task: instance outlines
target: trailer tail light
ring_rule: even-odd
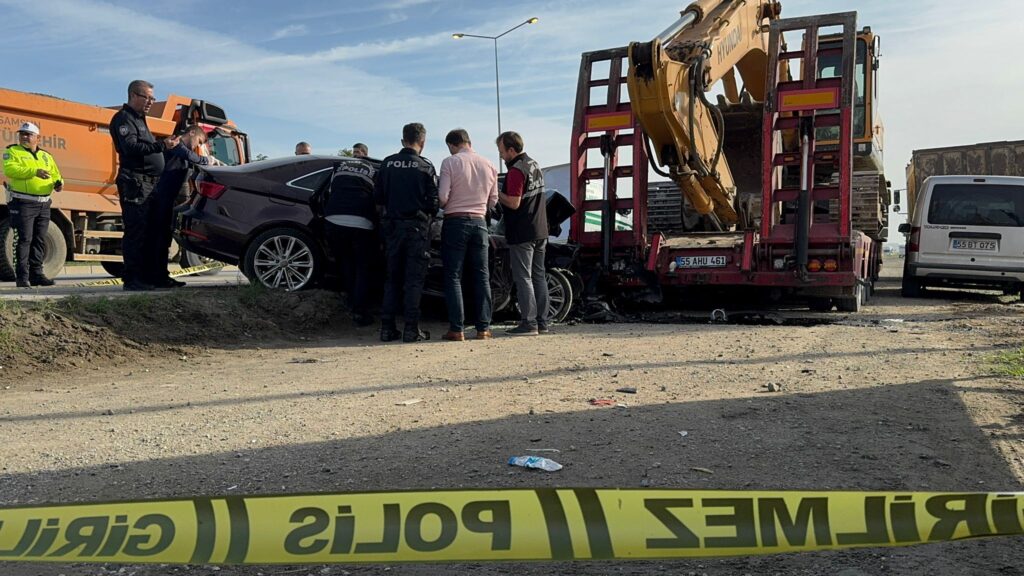
[[[822,267],[822,262],[817,259],[810,259],[807,264],[807,271],[812,272],[817,272],[821,271]]]
[[[838,270],[838,263],[836,259],[830,259],[832,258],[824,260],[824,270],[827,272],[834,272]]]
[[[914,253],[919,252],[920,248],[920,239],[921,227],[912,227],[910,235],[908,240],[907,253]]]
[[[226,188],[226,186],[212,182],[201,180],[198,183],[198,191],[201,196],[215,200],[222,196]]]

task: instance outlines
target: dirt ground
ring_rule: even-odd
[[[898,278],[886,277],[864,314],[809,315],[792,324],[627,323],[561,326],[548,336],[459,343],[379,344],[375,328],[353,329],[325,296],[308,296],[305,326],[282,327],[279,320],[299,307],[262,294],[246,298],[235,309],[192,311],[186,294],[175,316],[133,304],[131,318],[119,323],[84,304],[43,311],[63,319],[40,322],[32,314],[8,315],[5,330],[14,335],[28,330],[41,343],[65,334],[69,353],[50,352],[48,363],[9,342],[0,379],[0,501],[3,505],[209,495],[479,487],[668,487],[685,489],[894,490],[1021,490],[1024,479],[1024,384],[992,373],[988,361],[994,352],[1021,346],[1024,306],[993,294],[942,294],[912,301],[898,298]],[[13,575],[172,574],[202,575],[341,574],[806,574],[1024,574],[1024,545],[1017,537],[914,547],[714,560],[658,562],[271,567],[48,565],[0,563],[0,573]],[[535,448],[553,448],[563,471],[547,474],[508,467],[507,458]],[[265,322],[219,334],[217,323],[265,308]],[[626,407],[591,407],[589,398],[612,398]],[[104,342],[104,350],[87,354],[89,337]],[[624,386],[637,388],[636,395],[615,392]],[[781,392],[766,392],[766,384],[781,385]]]

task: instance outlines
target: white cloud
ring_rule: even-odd
[[[278,40],[286,38],[304,36],[308,33],[307,26],[300,24],[292,24],[294,25],[289,25],[275,31],[269,40]]]

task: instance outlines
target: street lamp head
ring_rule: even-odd
[[[464,34],[460,33],[456,33],[452,34],[452,36],[453,39],[462,39],[464,36]]]
[[[528,20],[527,21],[528,24],[534,24],[538,22],[539,20],[539,18],[535,17],[533,17]]]

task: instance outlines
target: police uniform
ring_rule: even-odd
[[[55,189],[60,190],[63,184],[60,171],[52,156],[40,147],[33,151],[18,144],[12,144],[3,151],[3,168],[10,196],[9,211],[11,223],[19,235],[16,250],[16,276],[18,286],[23,287],[34,285],[52,285],[53,281],[45,277],[43,269],[46,236],[50,221],[51,195]],[[39,133],[37,126],[26,123],[18,130]],[[38,169],[48,171],[51,177],[44,179],[37,176]]]
[[[145,117],[126,104],[111,118],[110,133],[119,158],[119,168],[116,179],[124,227],[122,250],[124,261],[123,277],[126,290],[151,288],[154,279],[148,278],[146,262],[154,258],[167,258],[166,247],[160,248],[158,236],[147,232],[157,230],[161,224],[159,210],[154,209],[153,192],[164,168],[164,145],[156,140],[147,126]]]
[[[373,323],[369,308],[374,276],[373,272],[380,260],[380,238],[376,231],[377,211],[374,198],[374,185],[375,163],[365,160],[354,159],[344,161],[337,166],[324,202],[325,232],[347,294],[353,321],[361,327]]]
[[[398,335],[395,325],[399,296],[404,289],[404,313],[405,327],[402,337],[407,342],[425,339],[430,335],[419,331],[420,301],[429,261],[429,224],[439,207],[437,176],[433,165],[411,148],[403,148],[400,152],[385,158],[376,176],[375,189],[376,204],[384,209],[382,228],[385,241],[387,265],[387,277],[381,315],[381,341],[396,340]]]

